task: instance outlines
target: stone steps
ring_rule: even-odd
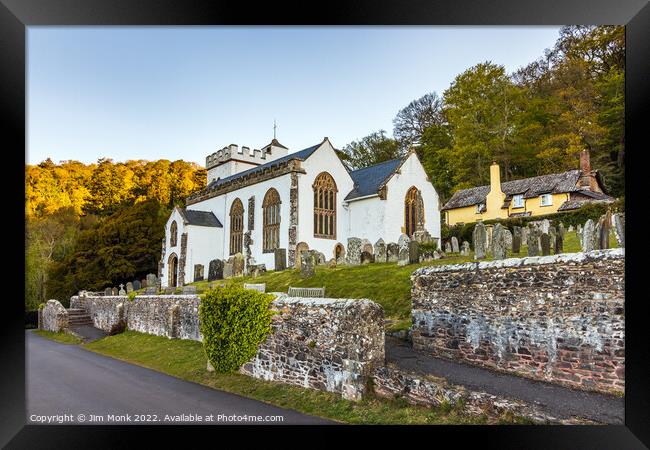
[[[93,322],[90,316],[85,309],[81,308],[70,308],[66,311],[68,311],[68,321],[70,326],[87,325],[93,325]]]

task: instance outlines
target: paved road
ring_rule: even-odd
[[[391,362],[404,369],[443,377],[453,384],[463,385],[469,389],[485,392],[534,404],[560,418],[567,418],[577,416],[608,424],[624,424],[624,398],[571,389],[556,385],[492,371],[487,369],[433,357],[414,350],[405,342],[395,338],[386,336],[386,361]]]
[[[99,424],[90,420],[92,414],[104,418],[103,423],[173,424],[173,421],[163,421],[168,414],[171,418],[182,414],[207,416],[213,414],[213,423],[243,424],[260,423],[245,420],[233,421],[231,416],[282,416],[284,420],[264,421],[264,424],[330,424],[334,422],[300,413],[178,379],[158,372],[97,354],[75,345],[61,344],[26,331],[27,376],[27,423],[38,423],[35,416],[70,415],[58,418],[62,422],[79,424],[78,415],[83,414],[85,418],[84,424]],[[136,421],[138,415],[154,415],[159,422]],[[204,423],[187,416],[180,418],[182,423]],[[109,414],[116,416],[127,416],[113,421],[109,422]],[[151,416],[142,419],[154,419]]]

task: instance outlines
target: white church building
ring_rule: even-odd
[[[336,258],[344,252],[350,237],[364,238],[373,243],[382,238],[386,243],[397,242],[401,234],[409,235],[426,230],[434,238],[440,238],[440,213],[438,196],[415,152],[410,152],[404,157],[354,171],[347,171],[327,137],[320,144],[292,153],[275,139],[260,150],[230,145],[206,157],[207,187],[187,198],[185,208],[175,207],[166,224],[159,273],[162,287],[177,286],[194,281],[195,267],[202,266],[207,278],[209,263],[215,259],[226,260],[235,254],[249,252],[247,264],[264,264],[268,270],[276,270],[276,249],[285,249],[287,259],[282,266],[294,267],[300,251],[309,249],[321,252],[328,258]]]

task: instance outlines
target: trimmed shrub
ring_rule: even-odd
[[[271,331],[271,318],[273,314],[269,307],[274,298],[272,295],[244,289],[240,287],[231,286],[207,291],[202,295],[199,308],[200,328],[203,338],[204,349],[209,361],[218,373],[228,373],[233,372],[256,355],[259,346],[265,339]]]

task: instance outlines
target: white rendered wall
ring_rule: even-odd
[[[348,204],[349,213],[348,230],[347,234],[351,237],[366,238],[373,244],[381,237],[386,243],[391,242],[385,238],[385,224],[387,214],[391,214],[386,209],[387,202],[376,196],[363,199],[357,200]],[[347,240],[344,244],[347,249]]]
[[[168,287],[168,261],[171,254],[175,253],[180,260],[180,253],[181,235],[185,232],[185,228],[182,216],[180,214],[176,208],[174,208],[165,226],[165,252],[163,261],[163,265],[161,281],[161,287]],[[173,247],[170,246],[170,241],[171,235],[170,230],[171,224],[176,220],[177,228],[177,236],[176,245]]]
[[[307,174],[299,174],[298,187],[298,210],[299,214],[297,243],[306,242],[310,249],[320,251],[329,259],[333,257],[336,244],[340,242],[347,247],[348,229],[349,218],[347,209],[343,207],[343,200],[353,188],[353,182],[349,174],[339,159],[329,141],[325,141],[310,157],[301,164]],[[338,191],[336,197],[337,210],[336,233],[336,239],[315,238],[313,231],[313,185],[315,178],[322,172],[327,172],[334,178]]]
[[[194,264],[202,264],[204,267],[204,279],[207,279],[210,261],[216,258],[220,251],[223,240],[223,229],[218,227],[208,227],[191,225],[187,225],[185,229],[188,235],[185,271],[185,285],[194,281]]]
[[[415,153],[412,153],[402,165],[398,173],[394,174],[387,184],[387,194],[385,202],[384,237],[385,243],[398,241],[400,234],[404,233],[404,200],[409,189],[414,186],[420,190],[424,202],[425,222],[425,229],[435,238],[440,238],[440,221],[439,198],[435,189],[429,181],[423,168]]]

